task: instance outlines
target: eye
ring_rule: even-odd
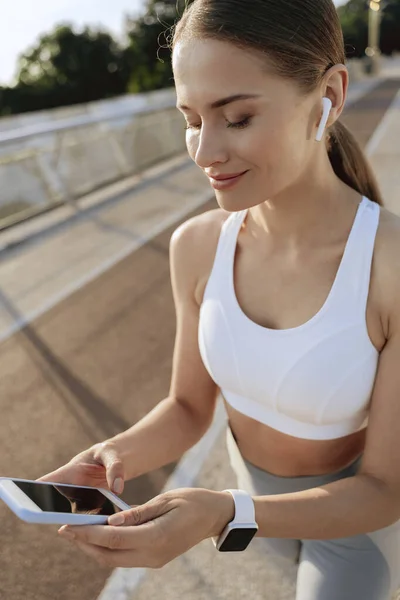
[[[250,115],[240,121],[234,123],[227,120],[226,119],[227,127],[228,128],[243,129],[250,125],[251,119]],[[201,128],[201,124],[191,125],[186,123],[185,130],[200,130]]]
[[[247,117],[246,117],[242,120],[238,122],[234,123],[232,123],[228,121],[227,127],[229,128],[233,128],[242,129],[246,127],[250,124],[251,120],[251,117],[249,116]]]

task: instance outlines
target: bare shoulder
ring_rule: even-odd
[[[216,236],[218,238],[222,225],[231,213],[222,209],[218,208],[207,211],[189,219],[181,224],[174,232],[171,239],[172,244],[178,241],[178,243],[191,244],[203,243],[210,235]]]
[[[387,325],[387,332],[389,332],[392,324],[396,323],[400,326],[400,217],[384,208],[381,208],[380,224],[378,229],[374,257],[376,278],[383,318]]]
[[[189,288],[193,292],[197,305],[201,304],[204,288],[212,269],[222,225],[232,213],[219,208],[210,210],[189,219],[180,225],[173,233],[170,244],[170,252],[171,272],[173,283]]]

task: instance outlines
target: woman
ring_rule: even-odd
[[[339,120],[348,90],[343,37],[332,0],[195,0],[175,28],[172,45],[178,105],[187,122],[187,148],[192,159],[209,178],[220,207],[189,220],[177,229],[171,240],[171,274],[177,317],[177,332],[170,396],[131,429],[86,451],[43,479],[89,485],[106,485],[120,493],[124,481],[176,460],[202,437],[211,424],[218,392],[223,395],[229,419],[228,448],[240,492],[181,489],[169,492],[123,514],[124,528],[115,524],[115,515],[106,527],[61,528],[61,535],[72,534],[79,548],[106,566],[159,568],[210,536],[221,550],[245,550],[254,535],[265,538],[270,550],[298,563],[297,600],[387,600],[400,583],[400,446],[397,441],[400,418],[400,252],[399,219],[382,208],[377,184],[358,145]]]

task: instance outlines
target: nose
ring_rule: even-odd
[[[206,127],[204,124],[199,135],[193,140],[192,157],[195,162],[200,168],[205,169],[216,163],[225,163],[228,159],[228,149],[220,132],[217,132],[215,128]]]

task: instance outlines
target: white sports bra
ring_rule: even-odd
[[[239,306],[234,289],[234,262],[238,235],[248,210],[232,213],[222,227],[212,271],[207,283],[200,312],[199,331],[199,346],[203,361],[210,375],[219,387],[226,401],[237,411],[286,434],[297,437],[317,440],[338,438],[363,429],[368,424],[368,410],[377,370],[379,354],[369,338],[366,321],[366,310],[370,282],[371,266],[380,214],[380,206],[363,196],[354,222],[337,275],[326,302],[316,315],[299,327],[281,330],[270,329],[260,326],[248,318]]]

